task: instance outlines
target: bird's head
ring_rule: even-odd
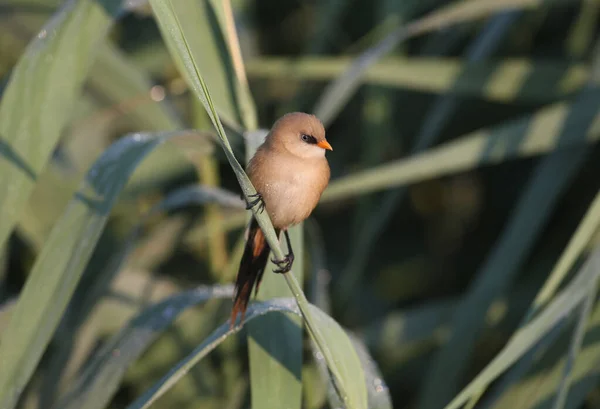
[[[299,157],[306,158],[324,157],[326,150],[333,150],[331,146],[325,138],[325,131],[323,125],[319,119],[313,115],[297,112],[284,115],[273,126],[268,136],[269,142],[277,148],[282,148]]]

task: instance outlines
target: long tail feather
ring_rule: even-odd
[[[249,229],[248,237],[236,279],[234,301],[230,323],[230,327],[233,327],[236,321],[237,315],[241,313],[241,321],[243,321],[248,304],[251,296],[252,288],[256,286],[256,295],[265,268],[269,258],[270,248],[255,218],[252,218]]]

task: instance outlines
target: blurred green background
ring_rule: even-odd
[[[463,390],[458,403],[470,408],[600,408],[600,306],[597,302],[600,207],[600,106],[598,36],[600,0],[383,0],[263,1],[169,0],[178,29],[156,23],[165,15],[143,0],[0,0],[0,400],[6,408],[132,408],[152,402],[146,394],[164,376],[173,381],[152,408],[343,408],[316,349],[298,319],[276,313],[259,318],[236,336],[218,332],[229,316],[231,289],[241,254],[247,213],[240,198],[240,187],[203,106],[182,67],[194,67],[206,83],[238,161],[243,164],[276,118],[290,111],[314,112],[324,122],[333,152],[326,154],[332,169],[331,184],[311,218],[292,234],[300,256],[295,272],[309,301],[348,331],[364,372],[345,371],[347,387],[368,393],[367,406],[346,401],[346,407],[442,409]],[[268,274],[259,298],[292,297],[282,277]],[[169,378],[194,347],[208,354],[181,379]],[[337,333],[327,343],[344,356],[346,340]],[[150,152],[155,140],[172,135],[179,136]],[[176,51],[188,47],[194,64]],[[269,312],[268,304],[258,304],[258,315]],[[212,353],[206,339],[220,342]]]

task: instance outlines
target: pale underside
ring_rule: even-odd
[[[248,165],[248,174],[252,183],[263,198],[266,210],[275,228],[284,229],[301,222],[307,218],[316,206],[321,195],[328,183],[330,175],[329,165],[324,155],[320,155],[310,158],[300,158],[286,151],[271,152],[267,146],[263,145],[256,153]]]

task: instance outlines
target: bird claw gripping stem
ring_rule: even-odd
[[[290,271],[292,267],[294,259],[294,257],[293,253],[290,253],[280,260],[272,259],[271,261],[279,267],[278,269],[273,270],[273,272],[278,273],[286,273]]]
[[[278,269],[272,270],[276,273],[286,273],[290,271],[292,267],[294,260],[294,255],[289,234],[287,230],[285,230],[284,233],[289,253],[281,260],[272,259],[272,262],[278,266]]]
[[[246,209],[249,210],[253,208],[258,205],[259,206],[257,210],[257,212],[261,213],[263,212],[265,208],[265,204],[263,198],[261,194],[257,192],[256,194],[251,195],[247,196],[255,199],[247,203]]]

